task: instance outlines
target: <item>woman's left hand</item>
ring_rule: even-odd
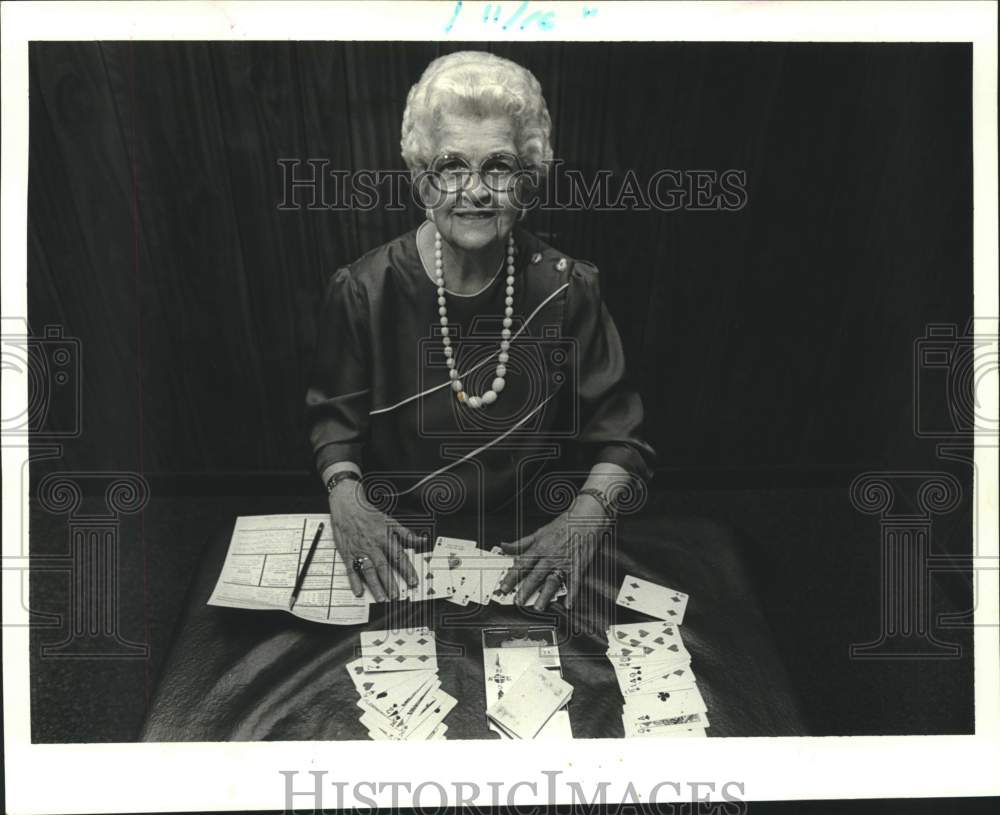
[[[535,591],[540,590],[533,606],[537,610],[544,610],[556,594],[565,579],[567,591],[565,602],[567,610],[572,607],[580,590],[585,572],[596,554],[600,541],[612,523],[597,500],[589,495],[579,495],[570,508],[534,532],[514,542],[499,544],[505,553],[515,555],[514,564],[498,587],[505,595],[520,583],[515,599],[515,604],[524,605]],[[602,517],[607,518],[603,526],[594,519]],[[586,517],[586,525],[580,521]]]

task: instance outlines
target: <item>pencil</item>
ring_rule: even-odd
[[[324,523],[320,522],[306,556],[302,569],[298,574],[294,585],[288,611],[292,610],[297,600],[310,565],[318,545],[321,536],[324,529]]]

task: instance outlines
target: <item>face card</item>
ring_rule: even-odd
[[[650,721],[638,722],[623,716],[624,729],[626,737],[638,737],[650,735],[667,736],[674,736],[693,728],[705,728],[709,726],[707,719],[704,714],[692,713]]]
[[[627,574],[624,580],[616,601],[618,605],[644,613],[656,618],[678,624],[682,623],[688,600],[688,595],[678,591]]]

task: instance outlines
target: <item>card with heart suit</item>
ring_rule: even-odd
[[[625,651],[608,655],[609,659],[615,667],[625,667],[637,665],[655,665],[659,668],[691,661],[691,655],[682,643],[674,642],[662,649],[649,654],[641,653],[629,653]]]
[[[616,601],[618,605],[644,613],[656,618],[677,624],[682,623],[688,600],[688,594],[629,575],[624,580]]]
[[[411,703],[427,693],[437,690],[441,685],[439,678],[433,671],[423,672],[405,672],[414,678],[410,681],[386,689],[385,692],[363,697],[359,700],[358,705],[364,709],[373,708],[384,716],[391,719],[400,715]]]
[[[358,694],[363,698],[377,697],[382,698],[388,695],[390,689],[402,684],[415,681],[414,677],[421,676],[421,671],[403,671],[379,673],[365,673],[362,657],[347,663],[346,667]],[[425,673],[433,675],[433,671],[429,670]]]
[[[533,665],[527,669],[511,684],[502,698],[487,710],[487,716],[510,735],[522,739],[533,739],[558,709],[567,703],[572,694],[572,686],[560,678],[556,672]]]
[[[370,631],[360,633],[361,657],[348,663],[346,669],[359,695],[357,703],[362,712],[359,719],[373,740],[444,740],[447,728],[442,721],[458,702],[443,690],[437,672],[435,635],[428,627],[409,630]]]
[[[619,651],[623,648],[642,651],[648,653],[664,647],[673,642],[681,642],[680,630],[676,624],[657,621],[650,623],[641,623],[610,626],[607,631],[609,644],[608,655]]]
[[[436,643],[433,632],[426,628],[395,631],[367,631],[360,634],[363,668],[366,673],[418,670],[437,670]]]

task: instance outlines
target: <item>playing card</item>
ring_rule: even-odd
[[[347,663],[346,667],[358,693],[363,697],[378,695],[383,696],[393,687],[400,684],[414,681],[414,675],[420,675],[420,671],[404,671],[380,673],[365,673],[362,657]],[[433,674],[433,670],[427,672]]]
[[[479,559],[477,566],[479,573],[479,585],[480,591],[478,601],[482,604],[487,604],[491,602],[502,602],[504,598],[496,592],[498,585],[512,564],[514,558],[492,551],[479,550]]]
[[[647,655],[674,642],[681,642],[680,630],[676,624],[659,621],[649,623],[640,623],[625,625],[611,625],[607,632],[609,646],[607,654],[618,653],[623,649],[629,649],[633,651],[641,651]]]
[[[687,594],[627,574],[624,580],[616,601],[618,605],[639,611],[656,618],[680,624],[683,620],[688,600]]]
[[[358,705],[363,707],[369,706],[390,719],[401,714],[415,698],[429,690],[433,691],[440,687],[440,681],[433,671],[402,672],[412,677],[407,681],[393,686],[376,693],[364,696],[359,700]]]
[[[433,599],[433,581],[428,581],[426,573],[430,570],[428,563],[424,560],[425,556],[417,553],[412,548],[403,550],[417,574],[418,582],[413,586],[407,588],[407,595],[409,600],[416,602]]]
[[[623,715],[623,723],[626,737],[639,737],[649,735],[674,736],[695,728],[707,728],[709,725],[704,713],[692,713],[650,721],[636,722]]]
[[[360,633],[361,657],[348,663],[346,669],[359,695],[358,706],[362,712],[359,719],[367,730],[370,738],[378,740],[426,739],[442,739],[447,728],[443,724],[443,719],[458,702],[441,689],[441,682],[437,674],[435,634],[427,627],[411,630],[369,631]]]
[[[491,552],[491,564],[496,571],[495,578],[491,578],[492,584],[488,592],[489,601],[502,605],[513,605],[515,595],[514,591],[504,594],[500,593],[499,588],[509,569],[513,567],[514,557],[503,554],[497,546]]]
[[[479,551],[475,541],[444,537],[439,537],[435,543],[434,554],[439,557],[443,557],[449,586],[447,599],[456,604],[465,606],[475,597],[479,597],[480,589],[478,584],[479,572],[476,563],[479,557]]]
[[[487,709],[487,716],[501,728],[517,738],[526,739],[534,738],[554,713],[566,703],[572,694],[572,686],[561,679],[555,671],[531,666],[510,685],[502,699]]]
[[[626,738],[677,738],[706,737],[707,720],[703,715],[696,714],[679,723],[670,725],[651,726],[649,725],[635,726],[623,720],[623,726]]]
[[[623,709],[623,715],[636,724],[647,723],[693,714],[701,714],[708,710],[700,693],[696,687],[685,689],[627,696]]]
[[[390,566],[391,573],[397,584],[398,592],[397,601],[408,600],[409,596],[410,590],[403,576]],[[369,604],[373,604],[377,602],[369,587],[366,582],[363,587],[364,593],[358,602],[364,602]]]
[[[446,730],[447,726],[443,724],[443,720],[456,705],[458,700],[445,693],[441,692],[421,722],[409,730],[404,737],[407,740],[430,740],[442,737],[444,731],[440,731],[440,736],[434,736],[442,726]]]
[[[656,651],[635,650],[624,648],[608,653],[608,658],[615,667],[622,667],[637,665],[654,665],[662,667],[691,661],[691,655],[680,641],[671,643]]]
[[[369,631],[360,633],[363,664],[366,673],[389,671],[424,670],[437,670],[436,643],[433,632],[426,628],[419,628],[407,631]]]
[[[695,679],[689,663],[655,671],[646,671],[641,668],[630,667],[623,669],[616,669],[616,674],[623,696],[628,696],[640,693],[683,689],[695,686]]]

